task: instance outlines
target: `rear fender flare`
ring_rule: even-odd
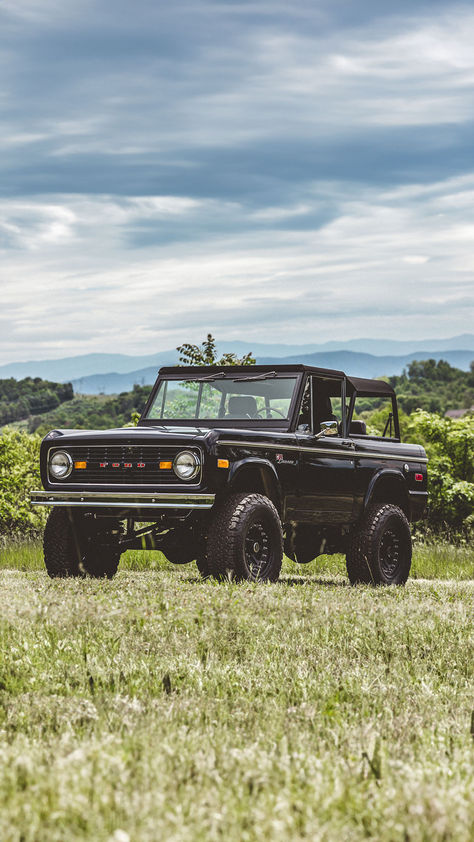
[[[369,505],[376,501],[384,484],[395,489],[394,499],[391,499],[389,494],[382,494],[383,502],[398,504],[409,518],[410,504],[407,486],[406,479],[401,470],[395,469],[381,468],[371,479],[365,495],[363,509],[366,510]]]

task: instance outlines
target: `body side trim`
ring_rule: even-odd
[[[424,457],[420,457],[410,456],[402,454],[398,455],[373,452],[361,452],[350,449],[326,449],[293,445],[287,445],[283,443],[278,444],[263,442],[237,441],[218,441],[216,445],[221,446],[226,445],[240,447],[256,447],[261,449],[286,450],[314,453],[319,453],[322,455],[341,456],[345,458],[361,458],[393,460],[400,462],[428,463],[428,459]]]

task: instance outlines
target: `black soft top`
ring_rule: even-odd
[[[297,374],[305,372],[318,376],[328,378],[342,379],[346,378],[349,395],[356,391],[361,397],[372,396],[385,396],[390,397],[395,395],[394,389],[389,384],[382,380],[359,378],[346,375],[343,371],[322,368],[301,364],[268,364],[264,365],[240,366],[184,366],[162,367],[159,371],[159,376],[174,376],[183,377],[187,375],[204,376],[204,372],[216,373],[221,371],[227,374],[253,376],[251,375],[274,371],[278,374]]]
[[[389,397],[395,395],[395,391],[391,385],[382,380],[376,380],[347,376],[348,393],[355,392],[361,397],[376,396],[385,396]]]

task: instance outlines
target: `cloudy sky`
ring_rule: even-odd
[[[209,329],[220,339],[301,343],[367,336],[407,339],[446,337],[473,329],[474,280],[474,4],[407,0],[175,0],[2,0],[0,11],[0,362],[102,351],[147,354],[187,341],[200,341]]]

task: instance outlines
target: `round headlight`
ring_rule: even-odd
[[[176,475],[183,480],[192,480],[197,474],[200,467],[200,462],[198,456],[194,453],[190,451],[182,451],[174,458],[173,468]]]
[[[49,460],[49,471],[52,477],[56,479],[64,479],[69,476],[73,467],[72,457],[65,451],[56,451]]]

